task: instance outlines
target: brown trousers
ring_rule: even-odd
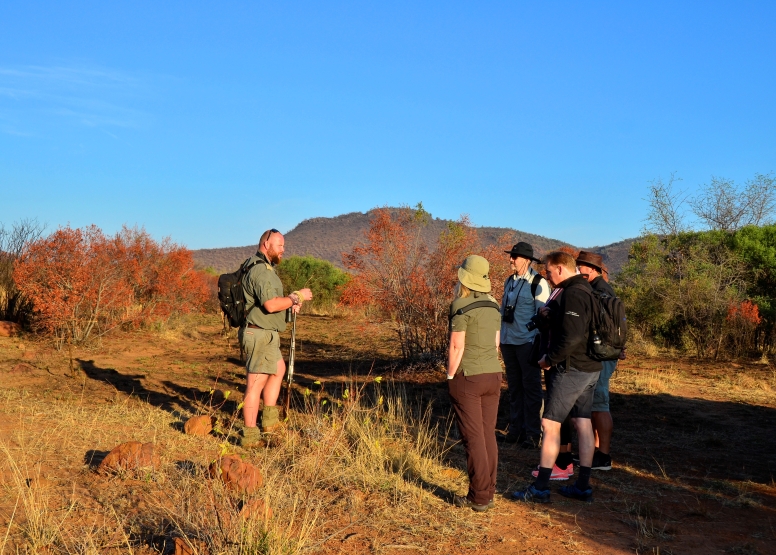
[[[495,493],[498,458],[498,450],[495,434],[495,429],[500,396],[502,375],[498,372],[482,374],[467,377],[460,373],[448,381],[450,394],[458,426],[467,457],[467,468],[470,481],[468,499],[478,505],[488,504],[493,498]]]

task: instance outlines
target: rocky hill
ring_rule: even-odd
[[[296,255],[310,255],[327,260],[343,269],[342,254],[351,251],[356,244],[363,240],[364,234],[368,229],[372,211],[364,213],[355,212],[331,218],[313,218],[303,221],[285,235],[286,243],[286,257]],[[242,247],[232,247],[194,250],[193,255],[198,264],[203,267],[211,267],[220,272],[231,271],[256,251],[256,244]],[[537,256],[562,246],[571,246],[567,243],[509,228],[491,227],[478,227],[477,231],[483,244],[487,246],[495,243],[507,233],[513,237],[509,242],[526,241],[533,245]],[[616,273],[627,260],[627,255],[633,238],[609,245],[587,249],[601,254],[612,273]],[[449,220],[433,218],[423,230],[424,239],[431,249]]]

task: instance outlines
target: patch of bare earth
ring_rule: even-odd
[[[175,542],[185,541],[194,552],[240,552],[240,542],[261,545],[265,553],[665,553],[771,553],[776,534],[776,442],[772,432],[776,418],[776,378],[772,366],[755,364],[716,364],[664,359],[633,359],[621,364],[612,381],[612,412],[615,423],[612,471],[594,471],[595,503],[586,505],[554,495],[549,506],[518,505],[508,499],[509,492],[528,485],[539,454],[512,446],[501,447],[497,508],[483,514],[450,506],[449,495],[465,491],[465,458],[455,439],[443,373],[401,371],[389,326],[355,318],[302,315],[299,319],[293,411],[276,444],[250,452],[236,446],[236,431],[244,381],[234,334],[226,338],[216,318],[202,318],[172,331],[114,334],[91,349],[77,349],[72,374],[66,353],[32,337],[0,338],[0,549],[10,552],[175,552]],[[229,452],[262,469],[265,484],[252,498],[238,499],[206,477],[209,464]],[[102,476],[94,470],[108,451],[124,441],[153,442],[161,452],[160,470]],[[255,526],[257,537],[233,539],[247,528],[238,519],[244,503],[265,500],[275,516]],[[183,435],[184,420],[205,413],[217,417],[216,429],[208,437]],[[218,539],[202,538],[209,529]]]

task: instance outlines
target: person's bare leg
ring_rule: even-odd
[[[561,423],[542,418],[542,428],[543,432],[540,459],[540,467],[547,468],[553,468],[559,452],[560,446],[560,431]]]
[[[245,427],[251,428],[256,426],[260,401],[264,387],[267,382],[268,374],[247,373],[247,384],[243,404],[243,416]]]
[[[273,375],[269,375],[265,386],[264,386],[262,398],[264,402],[264,406],[276,406],[281,389],[286,369],[284,360],[281,358],[277,364],[277,372]]]
[[[577,430],[579,445],[580,466],[587,467],[591,467],[595,448],[595,440],[592,426],[591,419],[587,418],[574,418],[573,421]]]
[[[596,436],[595,447],[605,454],[609,454],[613,429],[613,422],[610,411],[594,411],[592,414],[591,422]]]

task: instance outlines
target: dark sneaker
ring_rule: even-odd
[[[510,434],[505,434],[497,433],[496,438],[497,441],[502,443],[513,444],[522,441],[518,435]]]
[[[526,490],[513,492],[511,498],[516,501],[540,503],[550,503],[550,490],[538,490],[532,484],[525,489]]]
[[[527,437],[520,445],[521,448],[526,449],[538,449],[540,444],[539,438]]]
[[[612,461],[610,455],[606,455],[598,451],[595,451],[594,455],[591,468],[595,470],[602,470],[606,471],[611,470],[612,466]]]
[[[559,493],[565,497],[575,499],[589,503],[593,503],[593,491],[590,487],[585,490],[580,490],[575,484],[573,485],[564,486],[559,489]]]
[[[466,508],[470,508],[475,511],[484,512],[490,509],[492,501],[487,504],[481,505],[473,503],[469,498],[465,496],[461,496],[455,495],[452,502],[456,507]]]
[[[580,466],[580,461],[579,454],[575,453],[572,453],[572,463],[578,466]]]

